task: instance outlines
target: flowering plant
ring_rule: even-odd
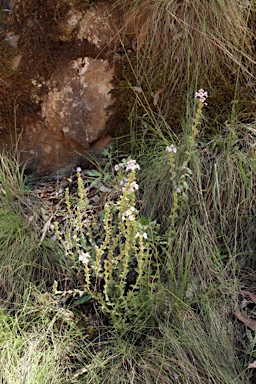
[[[56,223],[56,230],[57,234],[65,246],[67,253],[76,265],[80,263],[84,273],[84,289],[83,293],[92,297],[100,304],[104,312],[115,318],[114,325],[121,324],[125,316],[129,317],[136,313],[136,307],[141,300],[145,301],[145,293],[144,288],[153,283],[154,276],[152,276],[150,243],[146,229],[140,223],[136,206],[136,194],[139,188],[136,179],[136,173],[140,168],[134,159],[129,159],[115,165],[114,169],[119,189],[119,196],[118,201],[108,200],[105,205],[103,222],[99,223],[103,237],[96,239],[91,226],[96,225],[98,218],[94,214],[86,193],[81,174],[81,169],[77,169],[78,189],[79,201],[75,208],[75,215],[71,208],[68,190],[66,190],[66,202],[70,225],[65,233],[64,240],[60,234]],[[151,292],[149,287],[146,291]]]
[[[206,105],[205,101],[208,96],[208,92],[201,89],[197,92],[195,92],[195,97],[197,101],[197,108],[195,116],[192,127],[192,133],[189,140],[189,148],[187,152],[187,157],[184,162],[181,168],[181,175],[179,178],[179,185],[178,187],[174,185],[173,192],[173,197],[172,212],[170,217],[171,223],[171,228],[173,228],[174,223],[177,216],[179,205],[180,195],[185,202],[188,199],[187,194],[189,187],[187,180],[190,178],[192,173],[189,167],[189,163],[191,159],[191,155],[194,147],[196,138],[198,134],[198,127],[201,118],[204,105]],[[175,156],[177,153],[177,149],[174,144],[172,144],[166,147],[169,158],[170,168],[171,182],[174,183],[176,178],[175,163]]]

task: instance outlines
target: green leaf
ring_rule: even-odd
[[[147,226],[150,222],[149,218],[146,216],[144,215],[139,218],[139,223],[143,226]]]
[[[112,180],[110,179],[112,178],[111,175],[108,173],[104,175],[104,181]]]
[[[183,201],[187,202],[188,201],[188,197],[186,193],[184,192],[183,191],[182,196]]]
[[[108,171],[108,170],[110,167],[111,163],[109,162],[107,162],[104,167],[104,172]]]
[[[91,182],[91,186],[98,186],[96,185],[100,182],[100,178],[97,178]]]
[[[89,176],[94,177],[101,177],[101,173],[99,171],[95,170],[89,170],[87,172],[86,170],[86,174]]]
[[[91,295],[85,295],[87,296],[82,296],[82,297],[74,301],[72,305],[74,306],[76,305],[80,305],[87,302],[91,299]]]

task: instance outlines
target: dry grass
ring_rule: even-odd
[[[245,73],[249,70],[245,63],[256,64],[253,60],[252,39],[252,32],[248,28],[248,19],[251,10],[249,5],[243,4],[238,0],[226,1],[208,1],[203,6],[201,0],[191,1],[183,1],[175,0],[169,1],[163,0],[157,1],[145,0],[138,2],[124,1],[125,19],[124,34],[128,37],[136,40],[138,57],[143,60],[143,67],[148,68],[152,76],[147,78],[151,80],[155,74],[159,74],[159,69],[171,70],[170,77],[173,81],[169,90],[171,94],[182,88],[185,80],[195,80],[195,75],[200,75],[204,70],[204,78],[209,81],[210,87],[213,74],[218,74],[225,82],[227,68],[232,72],[241,68]]]
[[[129,108],[129,116],[133,130],[137,125],[139,130],[144,130],[143,125],[150,120],[155,125],[160,124],[164,127],[180,133],[180,119],[189,113],[191,96],[199,87],[208,90],[210,110],[208,116],[212,121],[219,120],[223,123],[229,116],[233,107],[239,114],[243,109],[243,115],[247,114],[247,118],[251,119],[255,112],[255,88],[254,84],[255,72],[254,46],[253,37],[253,22],[255,15],[251,3],[243,2],[237,0],[227,1],[216,1],[210,0],[203,4],[200,0],[190,1],[168,0],[152,1],[154,0],[132,1],[121,0],[117,3],[122,5],[124,10],[123,25],[120,32],[121,44],[128,49],[127,63],[124,67],[120,86],[121,102]],[[141,88],[143,93],[134,92],[134,86]],[[236,103],[232,104],[235,99]]]

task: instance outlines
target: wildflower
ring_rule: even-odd
[[[177,193],[180,193],[181,191],[182,190],[178,187],[176,190]]]
[[[83,170],[79,167],[76,168],[77,173],[79,173]]]
[[[128,180],[129,179],[125,178],[120,181],[120,185],[124,185],[125,186],[127,184]]]
[[[147,237],[147,233],[145,233],[145,232],[141,234],[142,233],[137,232],[135,236],[136,238],[140,237],[144,237],[142,238],[147,239],[148,235]]]
[[[131,222],[132,221],[135,219],[133,215],[134,207],[132,207],[126,211],[125,214]]]
[[[134,207],[130,207],[129,209],[125,211],[123,217],[122,215],[121,219],[123,222],[127,219],[129,219],[129,221],[134,221],[135,219],[134,215],[135,211],[136,211]]]
[[[166,147],[166,151],[169,153],[173,152],[174,153],[178,152],[177,151],[176,147],[172,144],[171,145]]]
[[[126,171],[132,170],[133,171],[137,169],[140,170],[140,168],[138,164],[137,165],[136,160],[131,160],[133,159],[129,160],[127,164]]]
[[[131,214],[129,215],[127,215],[127,217],[126,216],[122,216],[121,220],[124,222],[125,220],[126,222],[126,218],[130,219],[128,220],[130,221],[134,221],[135,219],[135,217]]]
[[[129,192],[127,193],[132,193],[139,188],[138,184],[134,181],[132,183],[128,184],[128,180],[127,179],[125,180],[121,180],[120,184],[123,185],[122,190],[123,193],[126,189],[128,187],[127,191]]]
[[[130,186],[136,190],[138,190],[139,186],[138,185],[134,180],[130,185],[132,185]]]
[[[85,253],[82,251],[79,256],[79,261],[80,261],[84,264],[88,264],[90,259],[90,254],[87,252]]]
[[[116,164],[114,167],[115,171],[119,171],[117,170],[124,168],[124,164],[122,163],[118,163],[120,164]]]
[[[195,98],[199,98],[199,100],[203,103],[204,103],[206,99],[208,96],[208,95],[207,91],[205,91],[202,89],[199,90],[199,91],[195,93]]]

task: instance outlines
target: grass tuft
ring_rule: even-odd
[[[42,205],[39,201],[34,201],[30,194],[28,186],[25,181],[24,173],[15,157],[9,157],[2,153],[0,160],[0,265],[1,275],[0,290],[2,299],[10,301],[17,301],[22,300],[23,294],[28,286],[32,283],[37,285],[44,289],[51,286],[54,279],[67,276],[69,275],[68,268],[68,263],[65,257],[65,253],[58,244],[46,236],[42,237],[44,230],[42,216],[40,212]]]

